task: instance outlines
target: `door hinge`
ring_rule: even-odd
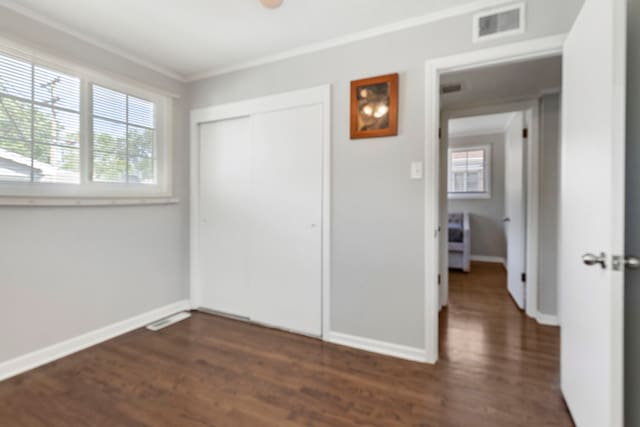
[[[441,274],[438,274],[438,277],[437,280],[439,286],[441,283]]]
[[[521,276],[521,281],[524,283],[526,283],[526,273],[522,273]]]
[[[522,137],[526,139],[528,138],[528,128],[524,128],[522,132]]]
[[[442,137],[442,128],[439,128],[438,137],[440,140]]]

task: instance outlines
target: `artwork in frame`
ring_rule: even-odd
[[[351,82],[351,139],[383,137],[398,135],[398,85],[399,77],[397,73],[388,75],[354,81]]]

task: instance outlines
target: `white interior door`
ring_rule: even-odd
[[[253,117],[252,174],[252,192],[254,199],[254,216],[252,224],[249,260],[250,270],[250,280],[256,305],[251,316],[252,320],[316,336],[321,336],[322,220],[322,145],[323,133],[321,104],[258,114]]]
[[[445,115],[441,115],[440,122],[440,135],[439,154],[440,158],[439,179],[439,183],[440,187],[439,192],[439,250],[438,254],[439,262],[439,279],[438,283],[439,305],[439,309],[449,304],[449,244],[448,221],[449,207],[448,196],[449,174],[449,116]]]
[[[526,237],[525,189],[524,173],[525,169],[525,144],[522,133],[524,126],[524,115],[521,111],[514,114],[506,133],[505,170],[505,230],[507,238],[507,260],[508,290],[516,303],[521,309],[525,309],[525,289],[522,275],[525,271],[526,249]]]
[[[200,126],[200,207],[199,242],[201,290],[203,307],[224,313],[246,317],[250,317],[251,307],[247,297],[250,293],[247,271],[247,249],[249,241],[247,222],[251,216],[250,175],[250,167],[251,119],[247,117],[207,123]]]
[[[561,353],[561,376],[562,390],[569,408],[577,425],[583,427],[617,427],[623,425],[623,272],[613,264],[612,256],[622,255],[624,246],[624,157],[626,37],[626,0],[587,0],[566,42],[563,63],[563,122],[559,280],[560,287]],[[581,259],[588,252],[594,256]]]

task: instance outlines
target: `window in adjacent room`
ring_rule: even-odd
[[[481,147],[470,147],[449,149],[448,162],[448,190],[449,198],[490,198],[490,146],[483,146]]]

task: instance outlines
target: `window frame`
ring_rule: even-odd
[[[448,199],[491,199],[491,175],[492,171],[491,166],[491,159],[492,153],[490,144],[484,145],[467,146],[451,147],[448,148],[447,159],[447,191]],[[452,169],[452,154],[458,152],[469,152],[471,151],[484,151],[484,156],[483,175],[485,185],[484,186],[485,190],[481,192],[451,192],[451,182],[453,174]]]
[[[31,49],[0,39],[0,54],[34,65],[43,67],[78,78],[80,82],[80,145],[79,183],[56,183],[0,181],[0,205],[40,204],[47,205],[56,204],[53,200],[58,199],[61,204],[126,204],[130,201],[141,204],[158,202],[166,203],[173,198],[173,125],[172,121],[173,99],[175,95],[162,92],[119,77],[112,76],[79,66],[74,63],[55,57],[44,55]],[[92,180],[93,138],[93,117],[92,88],[94,84],[154,103],[155,109],[155,149],[157,154],[154,164],[155,184],[114,183],[97,182]]]
[[[162,100],[158,99],[156,100],[152,99],[152,94],[143,95],[123,90],[120,88],[108,85],[95,81],[90,81],[88,87],[88,96],[89,100],[88,115],[88,130],[87,132],[89,140],[88,159],[86,163],[88,166],[88,176],[86,177],[92,186],[107,188],[123,187],[139,189],[138,191],[143,192],[148,188],[162,187],[165,179],[164,175],[161,171],[165,170],[166,154],[163,149],[166,137],[163,124],[166,121],[162,119],[163,111],[161,104]],[[128,96],[138,98],[142,100],[152,102],[155,106],[154,151],[157,155],[154,160],[154,173],[156,180],[155,184],[112,183],[105,182],[93,181],[93,143],[94,139],[93,126],[93,119],[95,118],[93,112],[93,86],[95,85],[122,93]]]

